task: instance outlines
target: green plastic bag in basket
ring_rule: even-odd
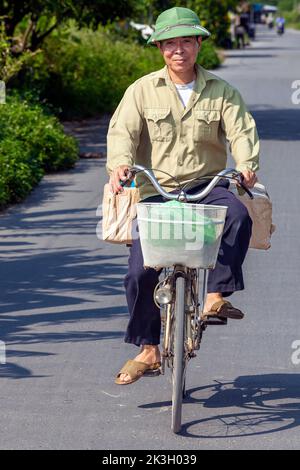
[[[178,201],[174,200],[160,205],[150,206],[148,215],[149,219],[148,226],[148,239],[153,246],[159,246],[185,247],[186,244],[201,240],[203,244],[209,245],[214,243],[217,237],[215,225],[209,217],[203,215],[193,207],[188,207],[188,204],[184,204]]]

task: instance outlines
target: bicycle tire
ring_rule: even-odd
[[[184,344],[185,322],[185,277],[178,277],[176,280],[176,291],[174,327],[175,327],[174,342],[174,357],[172,375],[173,388],[172,393],[172,423],[171,427],[173,432],[176,433],[180,432],[181,428],[182,407],[183,391],[184,356]]]

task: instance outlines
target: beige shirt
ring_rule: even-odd
[[[155,169],[154,173],[165,190],[170,191],[178,186],[176,182],[169,176],[157,170],[169,173],[181,183],[186,183],[197,177],[215,174],[227,167],[227,141],[238,171],[249,169],[254,171],[258,170],[259,144],[255,121],[247,110],[244,102],[239,92],[225,81],[197,65],[197,77],[193,92],[185,109],[170,78],[167,67],[143,77],[132,84],[126,91],[110,122],[107,138],[107,170],[109,174],[118,166],[138,164]],[[142,199],[158,193],[145,176],[139,174],[136,179]]]

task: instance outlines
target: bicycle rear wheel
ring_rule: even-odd
[[[180,432],[181,426],[182,407],[184,371],[184,344],[185,322],[185,277],[178,277],[176,280],[176,293],[174,327],[175,328],[174,339],[174,357],[172,375],[173,382],[172,401],[172,423],[171,427],[173,432],[176,433]]]

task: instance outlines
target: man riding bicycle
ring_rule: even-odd
[[[163,69],[145,76],[133,83],[127,90],[110,122],[107,141],[108,145],[107,169],[110,175],[110,185],[112,192],[117,193],[123,190],[119,180],[127,180],[130,167],[136,164],[155,169],[156,176],[162,187],[168,191],[176,191],[176,183],[170,174],[183,184],[198,178],[211,176],[226,168],[228,142],[238,171],[242,173],[244,184],[251,189],[257,180],[255,173],[258,169],[259,143],[255,122],[249,113],[239,92],[226,82],[195,63],[202,43],[210,34],[200,23],[198,16],[192,10],[176,7],[165,11],[158,17],[154,32],[148,42],[154,44],[159,48],[166,65]],[[249,245],[252,223],[245,206],[228,190],[229,182],[223,179],[200,203],[228,206],[228,210],[220,249],[215,269],[210,272],[208,280],[208,290],[203,316],[238,319],[243,318],[244,314],[225,299],[236,291],[244,289],[242,267]],[[141,377],[145,371],[157,369],[160,365],[160,312],[153,299],[153,292],[158,282],[159,272],[152,268],[144,269],[140,240],[135,238],[130,249],[129,268],[125,280],[126,294],[130,318],[124,342],[141,346],[141,350],[134,360],[126,364],[115,379],[117,384],[129,384]],[[160,202],[164,200],[143,175],[136,175],[142,201]],[[191,193],[196,193],[208,184],[208,180],[201,183],[195,181]]]

